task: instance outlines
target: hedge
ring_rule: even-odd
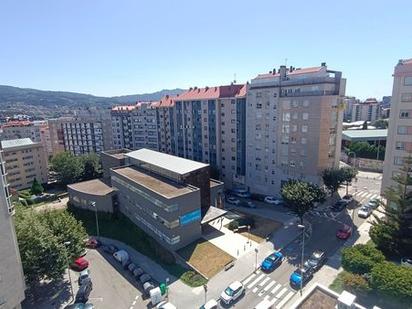
[[[385,259],[385,257],[381,251],[380,251],[372,245],[368,244],[359,244],[352,247],[346,248],[342,250],[342,267],[347,271],[360,275],[370,273],[373,267],[378,263],[382,263]]]
[[[393,263],[389,262],[384,262],[374,266],[371,272],[371,286],[377,291],[387,296],[389,296],[412,302],[412,268],[397,265]]]

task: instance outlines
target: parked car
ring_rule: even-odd
[[[232,283],[221,293],[221,294],[220,298],[223,303],[227,305],[231,304],[235,301],[242,295],[244,294],[245,290],[243,285],[240,281],[236,281]]]
[[[136,279],[140,277],[144,272],[142,268],[138,267],[133,271],[133,275],[137,278]]]
[[[90,278],[90,270],[88,269],[84,269],[86,270],[81,271],[79,275],[78,282],[79,286],[83,284],[85,281],[85,280]]]
[[[64,309],[94,309],[94,308],[93,304],[89,303],[74,303],[76,304],[67,305],[69,306],[64,307]]]
[[[372,208],[366,205],[362,206],[358,211],[358,217],[365,218],[369,217],[371,214],[373,210],[372,209]]]
[[[250,198],[251,196],[250,192],[246,189],[242,189],[238,188],[239,189],[234,189],[231,191],[231,195],[232,194],[238,197],[245,198]]]
[[[85,249],[81,252],[80,257],[82,257],[86,256],[86,255],[88,251],[89,250]]]
[[[320,269],[327,260],[326,253],[320,250],[315,250],[317,251],[314,251],[309,259],[305,262],[305,266],[308,268],[312,268],[313,271],[316,271]]]
[[[130,263],[128,266],[128,270],[133,273],[133,272],[137,267],[137,265],[133,263]]]
[[[349,226],[345,224],[337,231],[336,236],[340,239],[345,240],[349,238],[351,236],[352,232],[352,228]]]
[[[380,199],[378,198],[372,198],[374,199],[370,199],[366,205],[371,208],[374,209],[378,208],[380,201]]]
[[[121,263],[123,267],[129,266],[127,265],[130,264],[129,259],[129,255],[127,251],[125,250],[119,250],[114,253],[113,252],[113,257],[120,263]]]
[[[112,245],[106,245],[108,246],[104,246],[102,247],[104,252],[111,254],[113,254],[119,250],[117,247],[118,246]]]
[[[251,201],[245,201],[247,202],[243,202],[239,205],[241,206],[249,208],[256,208],[256,205]]]
[[[205,304],[200,307],[200,309],[218,309],[218,304],[216,300],[214,299],[209,300],[206,304]]]
[[[76,271],[82,271],[88,267],[89,266],[89,262],[84,258],[82,257],[78,257],[70,266],[70,268]]]
[[[95,249],[101,246],[101,242],[96,239],[92,237],[90,237],[90,238],[86,240],[86,247],[90,249]]]
[[[282,262],[283,258],[283,254],[280,252],[274,252],[265,258],[261,264],[261,269],[264,271],[271,271],[275,268],[279,266]]]
[[[290,285],[294,288],[299,288],[304,285],[313,278],[313,270],[309,267],[305,267],[303,268],[299,268],[297,269],[291,274],[290,279]]]
[[[401,265],[404,266],[408,267],[412,267],[412,257],[405,257],[401,259]]]
[[[150,290],[151,290],[156,287],[154,285],[152,282],[145,282],[143,285],[143,290],[144,294],[146,297],[150,295]]]
[[[158,304],[157,304],[156,308],[159,309],[176,309],[176,307],[171,303],[167,301],[163,301]]]
[[[340,200],[336,202],[332,207],[332,211],[336,212],[340,212],[345,209],[348,204],[347,201],[344,201]]]
[[[145,273],[143,274],[139,277],[139,281],[143,284],[151,280],[151,276]]]
[[[231,196],[232,197],[228,197],[227,200],[228,203],[234,205],[239,205],[240,201],[240,200],[236,198]]]
[[[89,278],[85,280],[81,286],[80,286],[75,298],[75,302],[84,303],[88,302],[89,296],[93,288],[92,280]]]
[[[273,204],[277,206],[278,205],[282,205],[283,203],[283,201],[282,200],[277,198],[273,196],[267,196],[264,198],[264,202],[269,204]]]
[[[346,201],[348,205],[349,204],[352,203],[354,200],[352,195],[349,194],[344,196],[341,198],[341,201]]]

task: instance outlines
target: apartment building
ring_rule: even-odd
[[[1,145],[3,152],[3,157],[6,163],[7,181],[11,188],[19,190],[31,187],[31,186],[35,178],[40,183],[47,183],[48,179],[48,167],[46,155],[42,144],[33,142],[30,138],[24,138],[23,139],[7,140],[1,141]]]
[[[351,111],[349,117],[350,122],[363,121],[373,122],[380,118],[380,105],[378,101],[374,98],[368,98],[368,99],[362,102],[358,102],[351,105]]]
[[[88,108],[83,110],[75,111],[75,117],[65,117],[48,120],[49,124],[51,146],[53,154],[54,154],[64,151],[69,151],[75,155],[80,155],[94,152],[99,153],[104,150],[114,149],[113,144],[111,114],[109,109]]]
[[[345,94],[345,80],[340,72],[329,70],[324,62],[321,66],[303,69],[283,66],[268,73],[259,75],[252,80],[247,90],[246,109],[246,172],[245,183],[251,192],[263,194],[278,194],[283,183],[290,179],[301,179],[315,183],[321,183],[320,173],[326,168],[337,167],[339,163],[343,112],[342,100]]]
[[[404,158],[412,155],[412,59],[400,60],[396,66],[394,72],[394,78],[391,102],[391,111],[390,115],[386,150],[382,186],[382,192],[394,184],[392,177],[398,173],[404,162]]]
[[[20,121],[18,120],[14,120],[6,123],[1,126],[0,131],[0,140],[7,140],[25,138],[30,138],[34,142],[41,142],[40,126],[35,125],[35,123],[31,121],[25,120]]]
[[[21,303],[25,297],[24,292],[25,288],[25,284],[21,260],[13,223],[12,216],[14,212],[10,199],[10,194],[6,177],[5,163],[3,159],[3,152],[0,148],[0,236],[0,262],[0,308],[9,309],[14,309],[21,308]]]
[[[175,140],[174,153],[180,157],[210,164],[214,174],[218,172],[228,188],[244,183],[245,161],[245,125],[246,85],[233,85],[201,88],[194,87],[175,97],[175,121],[174,126]]]
[[[123,149],[121,148],[136,149],[147,148],[155,150],[159,149],[158,117],[156,108],[152,102],[138,102],[136,105],[118,106],[113,107],[111,113],[112,123],[113,145],[115,149]]]
[[[159,151],[170,154],[176,154],[176,146],[175,123],[175,119],[174,106],[175,108],[174,98],[167,95],[160,100],[160,101],[152,103],[152,107],[156,109],[158,129],[158,137]]]

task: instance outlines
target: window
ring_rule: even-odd
[[[400,116],[398,117],[403,118],[410,118],[410,113],[409,111],[401,110],[400,112]]]
[[[307,133],[308,131],[308,126],[306,125],[302,125],[301,130],[302,133]]]
[[[396,150],[404,150],[405,148],[405,143],[403,142],[396,142],[395,146]]]
[[[404,79],[404,85],[407,86],[412,86],[412,76],[405,76]]]
[[[309,101],[308,100],[304,100],[303,103],[303,107],[308,107],[309,105]]]
[[[304,120],[308,120],[309,116],[309,113],[302,113],[302,119]]]
[[[408,126],[398,126],[397,129],[397,133],[401,135],[405,135],[408,134]]]
[[[397,165],[403,165],[404,162],[403,157],[394,157],[394,164]]]
[[[283,121],[290,121],[290,113],[289,112],[285,112],[284,114],[283,112]]]
[[[305,138],[301,138],[301,144],[307,144],[307,139]]]
[[[292,132],[297,132],[297,125],[293,125],[291,126],[292,128]]]
[[[401,96],[401,102],[412,102],[412,93],[402,93]]]

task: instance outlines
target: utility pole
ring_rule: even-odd
[[[90,203],[91,207],[93,207],[95,211],[96,228],[97,236],[96,234],[97,238],[98,239],[100,235],[99,230],[98,216],[97,212],[96,201],[95,203],[94,201]]]
[[[302,228],[302,240],[301,257],[301,274],[300,291],[300,296],[302,296],[303,282],[303,277],[304,259],[304,254],[305,236],[305,226],[299,224],[298,226],[301,230]]]
[[[74,296],[73,287],[71,278],[70,267],[70,262],[68,257],[67,246],[68,246],[72,243],[69,241],[67,241],[62,244],[64,244],[66,248],[65,247],[65,252],[66,260],[68,264],[67,271],[68,269],[68,274],[70,283],[71,295],[71,301],[73,300]]]
[[[258,263],[257,265],[258,261],[258,248],[255,248],[255,269],[256,271],[258,267]]]

